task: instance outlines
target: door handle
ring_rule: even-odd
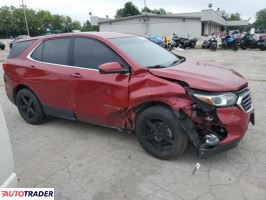
[[[36,68],[34,65],[30,65],[29,68],[32,69],[36,69]]]
[[[70,75],[71,77],[78,78],[82,78],[83,76],[79,73],[74,73]]]

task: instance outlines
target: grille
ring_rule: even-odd
[[[253,108],[252,100],[249,88],[245,88],[237,92],[238,96],[239,96],[238,101],[237,103],[240,108],[244,111],[246,112],[250,112]]]

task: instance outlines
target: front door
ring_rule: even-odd
[[[72,93],[74,99],[73,108],[79,120],[89,122],[118,127],[122,127],[124,120],[123,115],[128,105],[128,92],[129,74],[100,74],[98,70],[99,65],[110,62],[118,61],[125,67],[127,67],[121,58],[112,50],[98,40],[87,38],[75,38],[74,40],[72,65],[76,67],[76,72],[82,76],[76,78]]]

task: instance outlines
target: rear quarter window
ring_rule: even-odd
[[[29,41],[15,42],[12,48],[8,57],[7,57],[8,59],[17,57],[18,56],[25,50],[34,42],[35,42],[35,40],[31,40]]]

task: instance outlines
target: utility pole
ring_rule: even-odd
[[[29,31],[27,19],[25,9],[26,6],[24,4],[24,0],[22,0],[22,5],[21,5],[23,9],[25,20],[26,25],[27,35],[30,36]]]
[[[145,12],[144,22],[145,24],[145,35],[149,34],[148,33],[148,26],[147,22],[148,24],[147,12],[144,10]],[[146,8],[146,0],[144,0],[144,8],[145,10]]]

